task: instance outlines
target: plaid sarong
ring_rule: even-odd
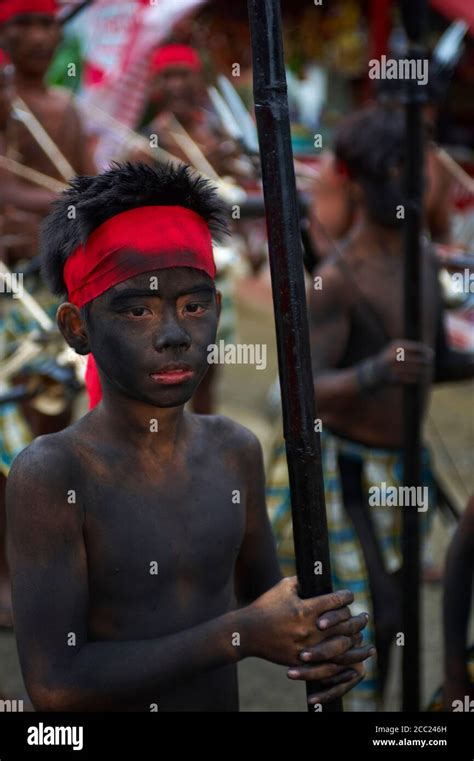
[[[338,454],[357,459],[362,465],[363,489],[367,490],[384,482],[389,486],[399,486],[402,482],[403,469],[401,452],[368,447],[356,442],[344,439],[326,431],[322,435],[322,458],[333,585],[334,589],[348,588],[353,592],[355,601],[351,608],[355,616],[364,611],[369,612],[370,618],[364,633],[364,644],[374,642],[373,616],[368,573],[359,539],[343,504],[341,483],[338,462]],[[277,546],[279,560],[283,575],[288,576],[296,574],[289,484],[284,442],[281,432],[274,445],[267,470],[267,504]],[[401,546],[401,509],[397,507],[371,507],[370,509],[378,542],[382,553],[387,571],[393,572],[399,569],[402,563]],[[366,678],[344,698],[345,707],[350,710],[359,711],[380,710],[375,657],[365,661]],[[428,450],[423,449],[423,482],[429,489],[429,506],[433,507],[435,497]],[[433,511],[429,509],[426,513],[420,513],[420,524],[426,529],[428,516]]]

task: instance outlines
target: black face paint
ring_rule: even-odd
[[[88,326],[91,349],[100,372],[103,388],[109,387],[124,395],[158,407],[171,407],[185,404],[192,396],[208,369],[208,345],[215,343],[218,319],[214,282],[203,271],[180,267],[141,274],[115,286],[93,301]],[[154,277],[158,278],[158,289],[150,289],[150,280]]]

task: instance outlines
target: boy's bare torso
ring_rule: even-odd
[[[82,511],[89,594],[88,619],[88,640],[129,641],[160,637],[192,627],[229,611],[234,607],[234,567],[245,532],[245,481],[240,471],[236,432],[241,427],[222,417],[185,415],[187,431],[176,447],[176,459],[161,463],[151,452],[144,454],[125,442],[113,441],[96,425],[96,413],[92,413],[59,435],[63,446],[69,450],[73,462],[65,489],[75,495],[77,509]],[[146,704],[129,703],[130,710],[238,710],[236,666],[232,665],[205,674],[181,684],[171,691],[158,694]]]

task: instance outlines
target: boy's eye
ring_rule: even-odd
[[[194,302],[190,303],[185,306],[185,310],[189,313],[194,314],[199,314],[203,313],[206,309],[208,305],[207,304]]]
[[[124,314],[129,315],[133,317],[142,317],[151,312],[148,308],[141,306],[136,306],[134,307],[129,307],[121,312]]]

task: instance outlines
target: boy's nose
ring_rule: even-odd
[[[161,324],[160,329],[157,333],[154,340],[154,348],[158,351],[162,351],[169,348],[179,348],[188,349],[191,344],[191,339],[189,335],[175,319],[168,319],[166,322]]]

